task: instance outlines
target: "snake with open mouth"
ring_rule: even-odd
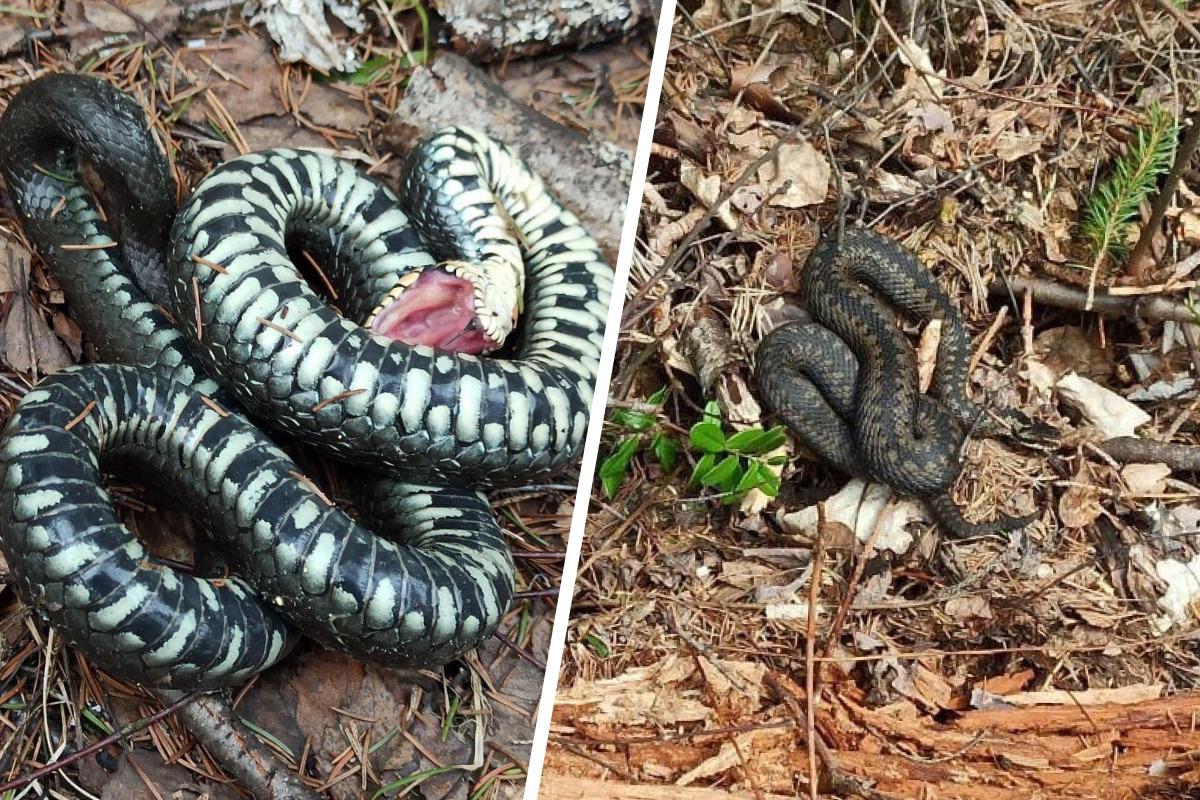
[[[21,399],[0,440],[0,544],[22,596],[97,665],[127,680],[182,689],[236,684],[276,662],[300,633],[359,657],[388,665],[431,666],[446,662],[493,634],[513,597],[514,569],[507,545],[480,488],[524,484],[560,470],[576,460],[585,435],[612,280],[596,243],[508,148],[465,128],[446,129],[417,144],[405,162],[401,199],[342,161],[318,152],[278,149],[237,157],[206,176],[176,215],[172,174],[137,100],[96,78],[58,73],[38,79],[19,91],[0,119],[0,168],[23,229],[61,283],[72,313],[107,364],[73,367],[44,380]],[[115,516],[101,473],[129,464],[173,494],[204,526],[231,573],[211,579],[177,569],[150,554]],[[351,465],[366,526],[335,507],[253,420],[287,441]],[[336,309],[308,284],[296,264],[311,264]],[[99,212],[80,165],[97,175],[108,216]]]
[[[1037,517],[1005,517],[979,525],[967,522],[948,494],[961,469],[959,451],[968,433],[994,435],[1029,422],[1016,410],[990,418],[966,398],[970,341],[961,313],[915,256],[890,240],[864,229],[847,229],[841,242],[833,236],[823,238],[807,259],[799,277],[799,299],[814,320],[783,324],[764,337],[755,352],[755,381],[764,400],[804,446],[844,474],[872,479],[925,502],[941,527],[953,537],[968,537],[1020,528]],[[930,395],[918,391],[916,352],[898,325],[900,315],[910,320],[941,320],[941,330]]]

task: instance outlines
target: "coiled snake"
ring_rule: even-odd
[[[433,665],[446,662],[492,634],[512,598],[514,571],[507,545],[479,488],[525,483],[563,468],[576,458],[585,434],[612,279],[595,243],[510,150],[466,128],[441,131],[418,145],[406,161],[402,200],[343,162],[313,151],[273,150],[233,159],[207,176],[175,216],[173,179],[137,102],[99,79],[51,74],[21,89],[0,120],[0,168],[26,234],[56,273],[72,312],[103,358],[121,364],[74,367],[45,380],[22,399],[0,443],[0,544],[24,596],[97,665],[132,681],[183,688],[232,684],[266,668],[286,652],[296,628],[323,643],[387,665]],[[100,471],[135,463],[203,520],[234,574],[212,580],[184,573],[151,556],[116,519]],[[368,529],[332,505],[269,438],[235,410],[238,406],[287,439],[354,466]],[[106,223],[79,174],[82,162],[99,176],[110,213]],[[294,264],[315,260],[337,311],[309,286]],[[524,303],[524,320],[514,329],[516,309]],[[479,355],[503,347],[504,358]]]
[[[969,401],[966,394],[970,341],[961,314],[925,268],[900,245],[864,229],[848,229],[840,244],[835,237],[825,237],[811,253],[799,276],[799,299],[815,321],[786,323],[765,336],[756,351],[755,381],[766,403],[812,453],[845,474],[877,480],[906,495],[923,499],[947,534],[963,537],[1019,528],[1035,517],[1005,518],[986,524],[967,523],[947,492],[962,470],[958,452],[968,432],[990,435],[1002,432],[1007,424],[1026,425],[1029,421],[1013,410],[991,419]],[[941,335],[929,397],[918,392],[916,352],[897,325],[901,315],[910,319],[941,320]]]

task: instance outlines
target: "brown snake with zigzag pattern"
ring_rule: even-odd
[[[756,351],[755,380],[767,404],[807,448],[843,473],[884,483],[901,493],[923,499],[947,534],[962,538],[1016,529],[1037,517],[1002,517],[991,523],[969,524],[949,497],[949,489],[961,471],[960,448],[968,433],[995,435],[1014,425],[1028,426],[1029,421],[1014,409],[990,419],[966,397],[970,341],[961,313],[915,256],[894,242],[865,229],[849,229],[839,244],[835,236],[825,237],[811,253],[800,275],[800,300],[815,321],[786,323],[764,338]],[[941,321],[941,335],[930,396],[919,393],[916,351],[898,326],[899,318]]]

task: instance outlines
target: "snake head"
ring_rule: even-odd
[[[502,263],[455,261],[447,261],[434,268],[404,274],[364,324],[375,333],[410,344],[426,345],[444,351],[473,354],[487,353],[500,348],[515,327],[523,292],[523,274],[515,272]]]
[[[1040,420],[1034,418],[1017,409],[1010,409],[999,416],[1000,427],[997,434],[1015,443],[1038,449],[1044,449],[1046,445],[1056,443],[1061,437],[1060,433],[1052,426]]]

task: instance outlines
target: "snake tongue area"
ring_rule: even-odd
[[[427,270],[410,286],[402,290],[381,307],[370,326],[374,333],[412,345],[425,345],[441,350],[478,355],[500,345],[485,334],[476,317],[474,286],[468,281],[440,270]]]

